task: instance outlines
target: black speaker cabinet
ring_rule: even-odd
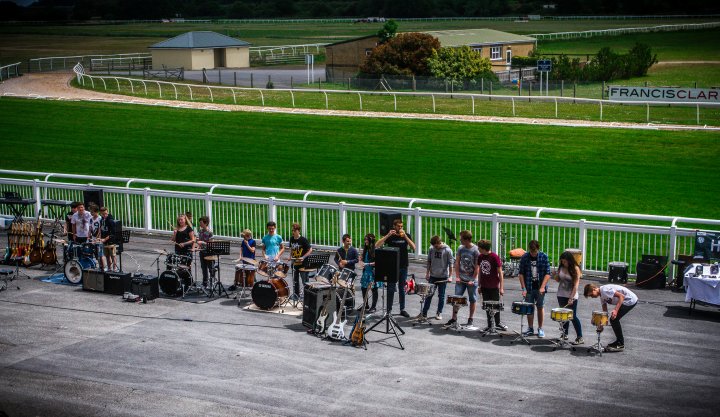
[[[638,288],[649,289],[663,289],[666,285],[666,276],[664,270],[664,264],[661,265],[654,262],[650,263],[639,262],[636,266],[636,285]]]
[[[147,300],[151,300],[155,299],[159,297],[159,292],[158,277],[142,275],[136,275],[132,277],[131,291],[133,294],[141,296]]]
[[[104,282],[104,273],[100,270],[90,269],[86,269],[88,270],[83,270],[82,283],[83,290],[103,292],[105,291]]]
[[[325,322],[326,329],[333,321],[332,311],[336,308],[336,293],[330,285],[316,286],[306,286],[304,290],[304,298],[302,322],[303,326],[309,329],[315,328],[316,322],[324,305],[327,305],[328,316]]]
[[[123,242],[124,244],[122,221],[120,220],[114,220],[113,225],[113,232],[111,233],[112,237],[112,244],[117,245],[116,250],[118,254],[123,252]]]
[[[104,283],[105,293],[118,295],[122,295],[126,292],[132,292],[132,278],[130,273],[124,273],[108,272],[104,274]]]
[[[382,282],[395,283],[399,280],[400,258],[399,249],[394,247],[385,247],[375,249],[375,281]]]
[[[393,228],[393,224],[394,220],[398,219],[402,219],[401,213],[391,212],[379,212],[379,217],[380,235],[378,239],[383,236],[384,236]]]
[[[628,264],[624,262],[610,262],[608,265],[608,281],[611,283],[627,283],[628,275]]]
[[[102,189],[87,189],[83,191],[83,200],[85,208],[89,209],[90,202],[96,204],[98,208],[104,206],[104,197]]]
[[[659,267],[663,267],[667,264],[668,260],[667,256],[655,255],[645,255],[645,254],[641,256],[641,262],[647,264],[655,264],[661,266]]]
[[[678,288],[684,288],[684,275],[685,269],[693,263],[695,257],[688,255],[678,255],[677,257],[678,261],[682,261],[683,263],[675,266],[675,286]]]

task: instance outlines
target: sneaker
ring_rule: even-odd
[[[584,344],[584,339],[581,337],[577,337],[574,342],[571,342],[572,345],[580,345]]]
[[[613,344],[606,346],[605,349],[606,352],[620,352],[624,350],[624,345],[622,344]]]
[[[467,326],[472,326],[473,324],[473,318],[468,318],[466,325]]]
[[[498,323],[496,326],[496,328],[497,330],[506,331],[508,330],[508,326],[507,326],[502,323]]]
[[[545,337],[545,333],[543,329],[539,328],[541,329],[538,329],[537,337],[539,338],[543,338]]]
[[[451,319],[444,325],[447,326],[451,326],[455,324],[457,320],[455,319]]]
[[[534,334],[534,329],[531,327],[526,330],[526,331],[521,334],[526,337],[535,335]]]
[[[427,317],[423,314],[421,313],[416,316],[412,318],[415,320],[425,320],[426,318]]]
[[[568,341],[566,340],[568,340],[568,336],[567,334],[563,334],[562,336],[561,334],[561,339],[564,340]]]
[[[442,316],[439,312],[437,315],[436,313],[435,320],[439,320],[438,321],[442,320]]]
[[[235,291],[237,290],[237,286],[235,285],[230,285],[232,286],[228,287],[228,291]]]
[[[406,312],[408,311],[402,310],[400,313],[400,315],[406,318],[409,318],[410,317],[409,313]]]
[[[488,326],[483,329],[482,328],[482,332],[490,332],[491,328],[492,327]]]
[[[375,307],[372,307],[368,310],[366,311],[369,313],[375,313],[377,311]]]

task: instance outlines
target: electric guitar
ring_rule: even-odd
[[[34,265],[40,263],[42,260],[42,251],[44,244],[44,238],[42,232],[42,222],[38,213],[37,223],[37,227],[34,234],[33,239],[32,247],[29,254],[29,259],[30,263]]]
[[[363,298],[363,306],[360,314],[356,318],[355,323],[351,332],[350,342],[353,346],[358,347],[363,345],[365,337],[365,332],[366,328],[365,321],[365,314],[367,303],[371,289],[374,284],[374,280],[367,289],[365,294]]]
[[[329,313],[328,310],[329,304],[333,297],[329,297],[324,303],[317,320],[315,324],[314,333],[322,335],[325,331],[326,321]],[[335,280],[339,274],[336,272],[333,280]],[[334,291],[334,286],[333,289]]]
[[[340,302],[340,306],[337,311],[334,312],[333,322],[327,330],[328,336],[332,339],[341,341],[346,339],[344,331],[344,328],[347,323],[347,316],[342,322],[337,318],[343,314],[341,312],[345,305],[345,300],[348,289],[349,288],[345,287],[342,298]]]

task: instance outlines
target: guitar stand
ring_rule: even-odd
[[[404,346],[398,335],[397,331],[399,330],[402,335],[406,334],[402,328],[401,328],[389,312],[386,312],[381,319],[366,330],[366,334],[372,331],[388,334],[392,333],[396,338],[399,344],[401,349],[404,350]],[[381,330],[376,330],[374,329],[384,321],[386,325],[386,329],[384,332]]]
[[[559,338],[555,339],[551,339],[550,342],[554,345],[553,352],[559,348],[563,348],[570,347],[574,351],[576,350],[574,346],[566,340],[567,336],[567,332],[565,330],[565,323],[568,323],[568,321],[560,321],[559,324],[561,334]]]
[[[524,321],[526,316],[525,314],[521,314],[520,317],[520,332],[513,330],[517,335],[518,336],[509,343],[513,344],[519,341],[526,343],[529,347],[531,345],[529,341],[523,334],[524,325]]]
[[[20,256],[12,258],[11,259],[16,262],[15,263],[15,270],[14,275],[15,273],[15,279],[20,278],[20,276],[24,276],[28,279],[32,278],[27,274],[25,272],[21,272],[19,268],[21,263],[22,262],[23,262],[24,257]]]

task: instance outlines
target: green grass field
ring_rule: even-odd
[[[720,152],[717,132],[666,132],[596,128],[574,128],[452,122],[221,112],[82,102],[55,102],[2,98],[0,102],[0,144],[4,150],[2,168],[293,188],[526,205],[720,218],[720,198],[716,191],[720,178],[716,165]]]

